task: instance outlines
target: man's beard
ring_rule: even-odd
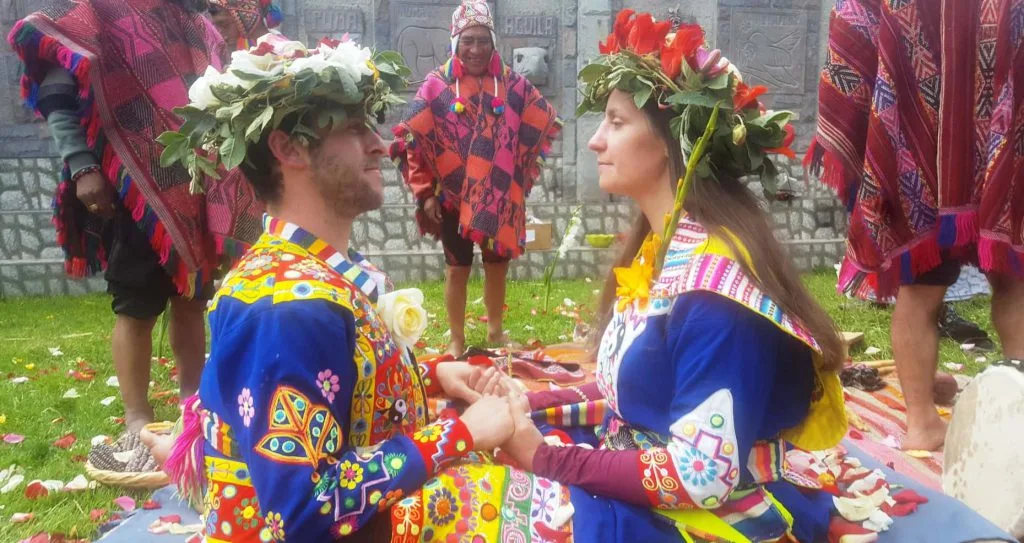
[[[384,196],[363,180],[362,176],[364,172],[362,164],[357,170],[337,156],[328,156],[319,149],[313,152],[313,164],[312,181],[321,197],[328,206],[342,216],[355,217],[363,213],[381,208]]]

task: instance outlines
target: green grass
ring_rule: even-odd
[[[0,301],[0,415],[7,418],[0,426],[0,434],[13,433],[24,434],[27,440],[17,445],[0,444],[0,469],[16,464],[24,469],[26,479],[58,479],[65,482],[84,472],[82,463],[94,435],[118,436],[123,427],[112,419],[121,415],[122,406],[119,399],[107,408],[99,404],[102,399],[119,393],[105,382],[114,374],[108,351],[113,320],[107,296],[98,295],[73,298],[31,298]],[[146,495],[102,487],[77,494],[61,493],[34,501],[24,498],[24,484],[14,492],[0,496],[0,542],[17,541],[42,531],[81,537],[93,536],[98,524],[89,520],[89,512],[96,509],[117,510],[111,500],[125,493],[133,496],[141,504]],[[543,314],[543,285],[538,282],[513,282],[509,286],[505,326],[513,340],[525,344],[535,339],[547,344],[570,340],[576,320],[573,312],[589,322],[599,281],[556,281],[552,294],[552,311]],[[824,272],[807,276],[808,286],[844,330],[865,332],[865,343],[853,353],[855,359],[890,359],[889,328],[890,312],[838,296],[834,291],[834,273]],[[424,291],[432,323],[423,337],[429,348],[444,350],[447,327],[442,283],[413,284]],[[154,365],[152,397],[159,418],[176,419],[175,396],[164,396],[177,390],[170,378],[170,366]],[[488,326],[478,319],[484,312],[481,282],[475,281],[470,284],[467,335],[468,344],[483,344]],[[976,355],[962,352],[957,344],[943,340],[941,360],[965,364],[966,373],[975,373],[984,365],[973,362]],[[958,305],[961,314],[991,331],[986,299]],[[76,381],[67,374],[79,368],[79,358],[96,371],[93,381]],[[56,448],[52,443],[69,432],[79,439],[69,451]],[[32,512],[36,517],[27,524],[13,525],[8,521],[15,512]],[[870,358],[860,351],[871,345],[882,350]],[[75,388],[81,396],[76,399],[63,399],[68,388]],[[11,377],[28,376],[31,381],[18,385],[11,383]],[[561,304],[566,297],[576,304],[567,311]],[[64,354],[54,357],[49,348],[60,348]],[[170,349],[164,341],[163,351],[169,357]]]

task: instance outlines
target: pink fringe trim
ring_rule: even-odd
[[[165,470],[169,475],[178,488],[178,493],[193,503],[200,503],[203,488],[206,484],[204,469],[204,447],[205,441],[202,430],[201,402],[198,395],[193,395],[184,401],[182,405],[183,429],[182,433],[175,442],[172,452],[165,465]]]

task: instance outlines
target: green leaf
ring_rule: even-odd
[[[224,141],[220,148],[221,159],[226,169],[230,170],[236,168],[244,159],[246,151],[246,143],[242,138],[236,137],[230,137]]]
[[[760,176],[760,180],[765,193],[769,196],[773,196],[777,193],[778,187],[778,178],[779,172],[771,159],[765,157],[763,161],[763,167]]]
[[[262,111],[249,125],[246,131],[246,141],[255,142],[259,140],[266,126],[273,119],[274,113],[274,106],[266,106]]]
[[[720,103],[722,101],[695,91],[685,91],[683,92],[674,94],[669,96],[667,103],[674,106],[684,106],[695,105],[710,108],[718,106],[723,108],[726,107]]]
[[[166,168],[171,166],[182,159],[190,150],[188,137],[181,133],[168,131],[161,134],[156,141],[165,147],[160,156],[160,166]]]
[[[588,65],[581,69],[578,75],[578,79],[585,84],[592,84],[605,76],[611,68],[607,65],[595,62]]]
[[[198,170],[210,177],[214,179],[219,179],[220,175],[217,169],[215,162],[201,155],[196,155],[196,159],[195,162]]]
[[[653,91],[653,87],[642,86],[639,90],[635,91],[633,95],[635,105],[641,110],[645,105],[649,99]]]
[[[728,88],[729,84],[729,74],[730,73],[726,72],[711,80],[706,83],[706,86],[711,89],[724,89]]]

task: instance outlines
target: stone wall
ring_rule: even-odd
[[[548,69],[537,85],[562,114],[567,124],[530,199],[530,212],[539,219],[553,221],[557,237],[575,205],[585,204],[585,230],[590,233],[618,233],[629,228],[632,209],[599,192],[596,164],[586,144],[601,119],[596,114],[573,120],[578,96],[575,73],[597,54],[597,43],[609,33],[613,14],[623,7],[651,11],[658,17],[702,24],[709,40],[742,69],[749,82],[768,85],[773,91],[766,101],[770,107],[797,111],[798,148],[805,148],[813,131],[816,114],[816,83],[825,41],[830,0],[496,0],[495,7],[500,49],[507,62],[516,61],[514,51],[539,47]],[[5,46],[0,49],[0,297],[33,294],[73,294],[103,289],[103,280],[73,281],[64,278],[49,211],[58,166],[45,126],[33,120],[32,114],[19,106],[18,61]],[[413,80],[420,79],[447,57],[449,16],[459,0],[278,0],[285,15],[284,34],[310,43],[348,33],[363,42],[400,51],[414,70]],[[358,245],[400,282],[443,278],[443,258],[438,244],[420,237],[412,220],[414,204],[393,170],[387,170],[384,207],[360,219],[354,233]],[[846,217],[835,198],[821,186],[804,187],[799,164],[784,168],[801,197],[791,202],[770,204],[778,238],[789,247],[798,265],[804,269],[831,265],[841,251]],[[564,277],[599,276],[613,257],[611,251],[583,247],[572,250],[557,272]],[[511,274],[518,279],[539,279],[552,252],[534,252],[514,263]],[[0,29],[5,35],[14,22],[37,5],[36,0],[0,0]]]

